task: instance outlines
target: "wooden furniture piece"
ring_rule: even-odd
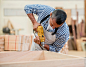
[[[4,51],[4,36],[2,35],[0,35],[0,52],[3,51]]]
[[[77,50],[77,46],[76,39],[75,29],[74,25],[74,21],[71,17],[72,27],[72,28],[74,39],[75,44],[74,45],[75,50]]]
[[[86,51],[86,37],[82,37],[81,39],[81,43],[82,49],[83,51]],[[86,53],[86,52],[85,52],[85,53]]]
[[[83,19],[82,18],[81,25],[81,29],[80,33],[81,37],[85,36],[85,24]]]
[[[77,51],[82,51],[82,45],[81,47],[82,42],[81,39],[76,39],[77,47]]]
[[[35,35],[31,34],[33,35],[5,35],[5,50],[7,50],[11,51],[9,50],[14,51],[26,51],[31,49],[32,42],[33,40],[33,36]]]
[[[80,37],[79,28],[79,23],[78,18],[79,14],[77,10],[77,4],[76,6],[76,21],[77,33],[77,39],[81,38]]]
[[[45,51],[27,51],[25,52],[0,52],[0,67],[84,67],[85,66],[84,62],[85,58],[75,56],[62,54],[60,53]]]

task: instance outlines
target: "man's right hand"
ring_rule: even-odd
[[[37,32],[37,27],[40,26],[41,26],[41,24],[36,22],[33,24],[33,30]]]
[[[41,25],[41,24],[36,21],[34,15],[32,13],[28,13],[30,14],[27,14],[30,19],[31,20],[33,25],[33,29],[37,32],[37,27]]]

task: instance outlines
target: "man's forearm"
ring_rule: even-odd
[[[36,20],[33,14],[31,13],[29,14],[27,14],[31,21],[32,21],[33,25],[34,25],[35,22],[36,24]]]

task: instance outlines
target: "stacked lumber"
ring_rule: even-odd
[[[0,67],[84,67],[85,66],[84,62],[85,58],[75,56],[71,55],[72,56],[68,55],[62,54],[54,52],[46,51],[27,51],[23,52],[0,52]]]
[[[30,50],[32,43],[33,39],[33,35],[5,35],[5,50],[18,51],[23,51]]]
[[[4,51],[4,36],[2,35],[0,35],[0,51]]]

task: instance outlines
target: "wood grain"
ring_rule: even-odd
[[[86,0],[84,0],[84,4],[85,12],[84,10],[85,14],[85,36],[86,34]]]
[[[74,39],[74,44],[75,42],[74,47],[76,50],[77,48],[76,43],[77,45],[76,41],[76,37],[74,24],[74,21],[71,17],[72,24],[72,28]]]
[[[69,25],[71,25],[71,9],[64,9],[65,13],[66,11],[67,16],[66,23]]]
[[[1,52],[0,55],[0,67],[84,67],[84,61],[85,59],[81,57],[69,55],[67,55],[59,53],[47,51],[28,51],[24,52]]]

